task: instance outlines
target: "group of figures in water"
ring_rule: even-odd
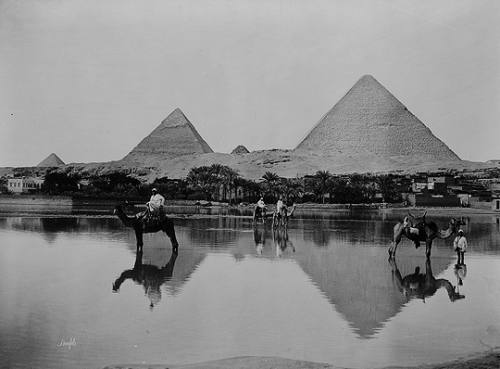
[[[434,295],[439,288],[445,288],[451,301],[462,299],[466,296],[460,294],[458,287],[463,284],[463,280],[466,276],[467,270],[464,259],[464,255],[466,251],[467,242],[462,229],[459,228],[466,223],[462,219],[452,218],[449,221],[448,228],[443,230],[433,221],[426,217],[427,211],[421,217],[415,217],[408,211],[408,216],[404,218],[403,222],[398,222],[394,227],[393,239],[389,251],[389,262],[391,266],[393,275],[393,280],[400,291],[408,298],[412,296],[423,299]],[[454,273],[457,278],[457,286],[452,285],[447,279],[437,279],[433,276],[430,259],[433,240],[437,238],[442,239],[446,239],[457,233],[454,243],[454,250],[457,254],[457,263],[455,264]],[[420,268],[416,267],[414,273],[403,278],[398,270],[395,258],[396,250],[403,236],[413,241],[416,248],[419,248],[421,242],[425,242],[426,248],[426,269],[425,274],[420,273]]]
[[[295,203],[292,207],[292,210],[290,211],[280,196],[277,203],[274,211],[269,212],[265,203],[263,197],[261,197],[254,209],[253,216],[254,225],[260,220],[265,225],[267,218],[272,218],[272,227],[286,227],[288,223],[288,219],[292,217],[295,210]]]
[[[465,297],[458,292],[458,286],[462,285],[467,272],[463,257],[465,252],[466,240],[460,227],[466,223],[461,219],[453,218],[449,220],[448,228],[442,229],[433,221],[427,218],[427,213],[417,217],[408,212],[408,216],[394,226],[392,242],[388,252],[393,281],[398,290],[409,300],[413,298],[425,299],[435,294],[438,289],[445,288],[451,301],[455,301]],[[172,277],[173,270],[178,253],[179,244],[176,237],[173,221],[165,215],[163,208],[154,216],[147,210],[131,216],[127,215],[124,208],[127,204],[120,204],[115,207],[114,213],[120,218],[124,225],[134,229],[137,243],[137,251],[135,263],[133,269],[124,271],[113,285],[113,291],[117,292],[121,284],[129,278],[141,284],[147,280],[149,288],[151,278],[157,281],[157,291],[165,280]],[[290,212],[284,204],[280,208],[279,203],[274,211],[268,212],[265,205],[259,204],[255,207],[253,214],[255,240],[258,254],[260,233],[256,232],[256,227],[261,221],[265,231],[266,219],[272,218],[273,239],[279,257],[287,248],[294,253],[295,249],[288,237],[287,226],[289,218],[293,216],[295,209],[295,204]],[[458,234],[454,242],[457,259],[454,270],[457,281],[457,286],[442,278],[437,279],[433,276],[430,259],[433,239],[446,239],[455,234]],[[149,266],[145,267],[142,263],[144,233],[154,233],[159,231],[164,232],[170,240],[172,247],[172,255],[168,264],[162,267]],[[426,268],[425,273],[420,271],[420,267],[416,267],[414,273],[403,277],[398,269],[395,256],[397,248],[404,236],[412,241],[417,249],[425,241]]]

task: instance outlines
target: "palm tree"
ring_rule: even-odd
[[[222,188],[224,193],[223,194],[224,198],[225,196],[225,188],[223,188],[224,178],[224,170],[225,170],[224,166],[220,164],[214,163],[209,168],[212,183],[215,197],[216,200],[219,200],[220,193]]]
[[[320,183],[320,182],[313,178],[306,180],[306,186],[305,190],[309,193],[313,194],[314,196],[315,201],[318,202],[324,192],[323,193],[323,188]]]
[[[328,171],[324,171],[318,170],[314,176],[314,178],[318,183],[319,191],[321,192],[323,205],[325,202],[325,195],[328,191],[328,183],[331,178],[332,178],[332,174]]]
[[[195,167],[190,170],[186,179],[189,184],[193,190],[201,192],[204,196],[207,201],[211,199],[211,196],[214,191],[214,182],[210,167],[206,166],[202,166],[200,167]]]
[[[234,187],[235,199],[235,203],[239,202],[238,201],[238,189],[241,189],[242,190],[240,194],[241,196],[241,200],[243,201],[245,193],[245,186],[246,180],[243,178],[238,174],[238,176],[234,181]]]
[[[290,196],[297,197],[301,194],[302,190],[302,186],[298,180],[294,179],[288,179],[288,178],[283,181],[282,186],[282,192],[285,196],[285,203],[289,203],[288,202]]]
[[[346,178],[338,177],[332,177],[329,181],[328,191],[329,191],[331,202],[333,198],[334,203],[344,203],[348,202],[349,185]]]
[[[258,197],[260,197],[263,191],[262,184],[252,180],[243,179],[242,182],[241,186],[243,190],[243,195],[244,199],[246,194],[248,202],[256,202]]]
[[[374,181],[377,188],[382,195],[383,202],[387,202],[396,198],[397,198],[397,191],[395,187],[395,182],[394,177],[390,174],[380,174],[374,177]]]
[[[368,177],[357,173],[349,174],[348,189],[348,194],[347,198],[349,203],[363,203],[366,199],[367,189],[366,185],[368,181]]]
[[[277,191],[277,185],[280,178],[276,173],[271,172],[267,171],[261,178],[261,180],[263,180],[268,193],[269,193],[273,196],[273,200],[275,200]]]
[[[223,189],[224,195],[224,200],[226,197],[226,190],[228,190],[229,194],[229,198],[231,198],[231,191],[234,187],[235,195],[235,200],[237,196],[236,189],[237,191],[237,180],[241,177],[237,170],[233,169],[228,166],[223,166],[221,172],[221,181]]]

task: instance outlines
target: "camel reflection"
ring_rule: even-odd
[[[264,226],[261,228],[255,225],[254,230],[254,240],[257,254],[262,256],[264,245],[265,247],[266,235],[266,227]]]
[[[123,271],[120,276],[113,284],[112,291],[116,293],[119,292],[120,286],[128,279],[132,279],[135,283],[143,286],[146,295],[150,301],[150,310],[161,301],[161,286],[167,281],[171,280],[178,253],[176,248],[173,248],[170,259],[165,266],[161,267],[149,264],[142,264],[143,251],[137,252],[133,269]]]
[[[398,269],[394,257],[389,260],[392,270],[392,276],[394,284],[398,289],[406,298],[407,302],[414,298],[422,299],[425,303],[425,298],[433,296],[437,290],[443,287],[447,290],[448,296],[451,302],[462,299],[466,296],[459,294],[458,290],[455,292],[455,287],[447,279],[437,279],[433,276],[430,259],[427,257],[426,264],[426,273],[424,274],[420,273],[420,267],[416,267],[414,273],[408,275],[403,278]]]
[[[282,257],[283,253],[286,251],[289,246],[293,253],[294,251],[295,253],[295,248],[292,243],[289,239],[288,234],[288,230],[285,226],[285,228],[281,228],[273,229],[273,240],[276,250],[276,256],[278,257]]]

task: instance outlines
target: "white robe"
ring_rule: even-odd
[[[156,194],[151,196],[150,200],[147,204],[151,212],[155,212],[159,210],[161,206],[163,206],[165,200],[163,196],[159,194]]]

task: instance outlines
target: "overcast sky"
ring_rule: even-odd
[[[0,166],[35,166],[54,151],[64,162],[99,162],[121,159],[152,131],[176,108],[180,108],[215,152],[229,152],[241,143],[250,150],[278,148],[293,149],[326,112],[332,108],[363,75],[371,74],[462,159],[480,161],[500,158],[500,0],[325,0],[80,0],[0,0]]]

